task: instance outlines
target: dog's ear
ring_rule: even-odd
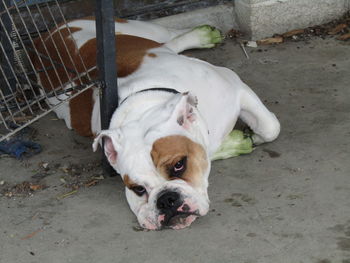
[[[174,124],[174,121],[179,125],[186,129],[190,128],[190,124],[196,120],[196,115],[193,108],[197,107],[198,101],[196,97],[187,92],[179,94],[177,94],[167,105],[167,106],[172,108],[172,112],[170,119]]]
[[[92,146],[94,153],[97,149],[99,143],[102,147],[102,141],[103,139],[104,147],[104,151],[107,158],[111,165],[115,164],[117,160],[117,149],[119,144],[120,138],[121,137],[120,130],[102,130],[95,138]]]

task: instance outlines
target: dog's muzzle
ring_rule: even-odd
[[[164,215],[164,220],[160,221],[163,228],[184,224],[186,220],[186,218],[192,215],[196,214],[189,212],[190,208],[187,204],[185,204],[179,193],[174,191],[163,191],[158,194],[158,197],[156,205],[159,211],[159,215]],[[181,211],[178,210],[181,206]]]

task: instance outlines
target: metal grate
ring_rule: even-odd
[[[64,39],[62,28],[66,28],[65,32],[77,47],[71,29],[68,24],[57,0],[38,4],[29,4],[34,1],[26,0],[22,1],[14,0],[0,0],[0,123],[0,141],[4,140],[28,125],[90,88],[96,86],[96,82],[91,76],[96,74],[96,66],[87,68],[81,55],[69,49]],[[64,46],[58,49],[59,44]],[[40,82],[44,79],[45,83]]]

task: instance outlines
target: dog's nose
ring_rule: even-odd
[[[158,198],[157,203],[157,207],[160,211],[164,211],[175,210],[182,205],[182,201],[179,194],[177,192],[171,191],[166,191],[168,192],[161,193]]]

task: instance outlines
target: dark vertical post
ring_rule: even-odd
[[[102,84],[100,100],[101,128],[104,129],[108,129],[110,120],[114,111],[118,105],[117,73],[116,64],[115,24],[114,11],[114,1],[108,0],[96,0],[96,12],[95,10],[96,21],[97,54],[97,65],[100,79]],[[103,157],[103,165],[106,171],[112,172],[111,170],[105,157]]]
[[[4,50],[6,54],[0,55],[0,62],[4,71],[4,77],[0,72],[0,87],[5,96],[12,93],[15,89],[16,82],[13,74],[10,68],[14,68],[14,55],[12,47],[11,48],[12,42],[6,35],[6,31],[10,37],[12,32],[12,24],[9,16],[7,12],[6,12],[1,15],[1,17],[4,27],[5,28],[0,28],[0,40],[3,46]],[[0,3],[0,12],[5,12],[5,5],[9,7],[12,3],[12,0],[5,0]],[[5,81],[6,77],[8,81],[10,86],[9,88]],[[4,56],[6,55],[9,60],[10,64],[9,64]]]

